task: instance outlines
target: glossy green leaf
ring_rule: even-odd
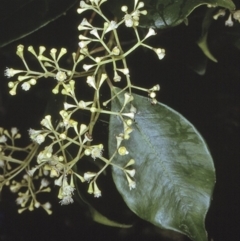
[[[202,5],[209,4],[213,6],[217,6],[227,8],[231,10],[235,9],[234,3],[230,0],[193,0],[189,1],[183,0],[144,0],[145,8],[149,13],[145,16],[141,15],[140,22],[140,26],[148,28],[151,27],[162,29],[170,27],[175,26],[183,22],[190,14],[194,9]],[[109,5],[109,9],[116,15],[120,18],[124,17],[124,13],[120,11],[122,5],[126,5],[129,6],[129,0],[110,0]],[[129,10],[130,12],[133,8],[133,5]]]
[[[155,105],[151,105],[147,98],[133,94],[134,98],[133,104],[137,109],[137,113],[135,117],[135,124],[131,127],[134,129],[129,140],[124,140],[122,144],[127,148],[130,154],[123,156],[117,155],[112,162],[123,167],[130,159],[134,159],[136,172],[135,179],[137,185],[135,189],[130,191],[126,177],[122,170],[113,166],[113,177],[117,188],[129,208],[141,218],[148,221],[161,228],[173,230],[185,234],[195,241],[207,241],[207,236],[204,223],[206,214],[209,208],[215,180],[215,171],[212,158],[206,145],[203,139],[194,126],[190,123],[181,115],[167,106],[159,103]],[[109,154],[114,153],[116,146],[116,135],[123,132],[123,128],[122,123],[119,118],[115,116],[111,116],[110,120],[109,143]],[[112,111],[119,111],[123,103],[123,96],[122,94],[112,101]],[[121,90],[115,87],[113,92],[118,92]]]
[[[78,2],[78,0],[20,0],[22,1],[16,0],[1,0],[0,17],[0,31],[1,35],[0,40],[0,48],[12,42],[22,38],[32,33],[45,26],[56,19],[64,14],[64,13]]]

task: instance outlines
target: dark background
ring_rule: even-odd
[[[211,51],[218,60],[218,64],[207,60],[195,44],[201,33],[201,20],[205,9],[201,8],[191,15],[189,27],[182,25],[166,31],[159,31],[158,35],[149,42],[153,45],[166,48],[167,56],[160,62],[153,52],[140,49],[128,59],[133,83],[148,88],[157,83],[162,87],[158,97],[159,101],[168,105],[179,112],[195,125],[206,141],[212,154],[215,163],[217,180],[212,203],[206,221],[206,228],[211,238],[215,241],[235,241],[240,240],[239,230],[240,218],[240,182],[239,178],[240,146],[240,50],[233,45],[232,35],[238,30],[240,34],[240,24],[235,23],[234,29],[226,28],[223,20],[214,23],[210,30],[209,41]],[[17,214],[17,207],[14,201],[15,196],[4,190],[1,196],[0,209],[0,241],[17,240],[44,240],[48,241],[63,240],[183,240],[183,238],[175,235],[161,232],[147,223],[137,218],[127,209],[118,193],[114,190],[114,186],[110,184],[107,190],[110,191],[103,198],[96,200],[89,199],[113,219],[126,223],[134,222],[134,227],[130,229],[122,229],[107,227],[92,222],[87,210],[76,202],[68,206],[60,206],[57,199],[53,199],[53,213],[50,217],[42,210],[37,210],[31,213],[27,211],[20,215]],[[40,121],[46,107],[50,93],[50,81],[44,81],[29,92],[18,91],[17,96],[9,96],[7,87],[8,79],[3,74],[5,67],[22,68],[22,63],[15,53],[17,45],[22,44],[26,46],[31,45],[35,46],[44,45],[47,49],[54,48],[67,47],[70,53],[77,50],[78,36],[77,27],[83,18],[77,14],[75,5],[68,13],[37,32],[0,49],[0,92],[0,125],[9,128],[16,125],[22,133]],[[133,37],[130,32],[123,32],[124,41],[130,41]],[[199,76],[200,71],[206,73]],[[108,206],[103,209],[101,205]]]

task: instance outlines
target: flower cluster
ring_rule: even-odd
[[[134,179],[135,171],[132,167],[136,161],[132,159],[123,167],[114,162],[114,157],[118,155],[127,157],[128,153],[127,144],[134,132],[132,125],[137,111],[134,105],[134,100],[131,89],[146,91],[152,104],[157,104],[156,93],[161,88],[158,84],[149,89],[139,87],[132,84],[126,57],[139,47],[145,47],[154,51],[159,59],[163,59],[165,55],[165,50],[161,48],[155,48],[145,44],[145,40],[157,34],[153,29],[149,29],[146,35],[141,38],[137,28],[142,15],[148,14],[146,10],[142,10],[144,3],[135,0],[133,10],[129,11],[127,6],[122,6],[121,10],[125,13],[123,17],[119,22],[106,18],[101,9],[101,5],[108,0],[91,0],[89,1],[80,1],[80,5],[76,12],[80,13],[92,10],[102,18],[102,25],[94,26],[94,18],[90,22],[84,17],[77,28],[80,32],[77,52],[72,53],[72,66],[69,70],[61,67],[59,62],[67,52],[66,48],[57,49],[53,48],[49,51],[49,55],[45,54],[46,48],[41,45],[37,53],[31,45],[27,49],[37,60],[42,70],[41,72],[30,69],[24,56],[24,45],[17,46],[17,55],[21,58],[26,70],[16,70],[8,67],[5,71],[5,76],[17,79],[8,83],[11,95],[16,95],[19,84],[23,90],[28,91],[42,78],[52,78],[55,83],[52,93],[64,96],[64,100],[58,118],[47,115],[40,121],[41,127],[37,129],[29,128],[29,135],[32,142],[29,146],[23,148],[17,147],[14,141],[20,137],[17,128],[12,128],[10,133],[0,127],[0,177],[0,189],[5,185],[9,185],[11,191],[18,194],[16,202],[21,206],[19,213],[41,207],[51,214],[51,206],[49,202],[41,204],[36,197],[41,193],[48,192],[58,187],[58,197],[62,206],[74,202],[74,193],[77,188],[76,181],[88,182],[88,192],[96,197],[100,197],[102,193],[97,184],[97,179],[110,164],[122,170],[126,177],[126,182],[130,190],[136,188],[136,183]],[[94,127],[101,114],[116,115],[122,123],[122,130],[116,137],[116,151],[108,158],[104,157],[104,144],[94,142]],[[125,82],[124,104],[117,112],[111,111],[107,108],[108,104],[122,92],[117,93],[106,101],[101,88],[108,85],[110,89],[119,82]],[[123,51],[120,38],[117,31],[120,26],[132,28],[136,36],[136,43],[127,50]],[[78,170],[77,165],[80,160],[90,160],[101,160],[104,164],[98,172]],[[86,101],[79,97],[76,81],[87,92],[92,93]],[[78,121],[78,115],[86,111],[90,113],[89,121],[84,123]],[[25,152],[25,160],[19,160],[15,152]],[[22,181],[18,182],[14,177],[19,173],[23,173]],[[107,64],[113,67],[109,74],[105,68]],[[11,140],[11,145],[6,143]]]
[[[35,155],[37,150],[37,146],[33,143],[24,148],[16,147],[16,140],[20,138],[21,136],[17,128],[13,127],[10,132],[0,127],[0,191],[4,185],[9,186],[11,192],[18,193],[18,197],[16,199],[16,203],[21,206],[18,210],[19,214],[26,210],[32,211],[36,208],[42,207],[48,214],[52,213],[51,209],[51,204],[48,202],[44,203],[40,203],[37,198],[38,195],[42,193],[50,192],[49,181],[44,177],[46,173],[44,173],[40,168],[33,178],[31,174],[32,172],[29,168],[29,157]],[[23,173],[20,182],[13,178],[19,173],[19,172],[21,169]],[[18,157],[20,152],[25,155],[25,159],[19,160]],[[35,186],[38,185],[38,188]]]
[[[124,20],[126,27],[136,27],[140,24],[139,23],[140,14],[146,15],[147,13],[147,11],[145,10],[139,10],[139,9],[144,7],[144,3],[142,2],[138,2],[138,0],[135,0],[134,7],[133,11],[130,13],[128,13],[128,7],[126,6],[122,6],[121,10],[125,13]]]
[[[230,12],[226,21],[225,20],[225,25],[229,27],[232,27],[234,25],[234,21],[232,20],[238,21],[240,24],[240,10],[238,10]],[[219,17],[224,16],[226,15],[226,9],[220,9],[213,17],[216,21]]]
[[[38,189],[35,189],[35,187],[30,176],[29,176],[25,174],[20,182],[13,180],[10,186],[10,190],[14,193],[18,192],[18,198],[17,196],[16,203],[21,207],[18,209],[18,213],[21,213],[26,210],[32,211],[36,208],[42,207],[48,214],[52,213],[51,209],[51,205],[49,202],[41,203],[38,201],[37,196],[38,195],[42,193],[50,192],[51,190],[49,186],[49,181],[45,178],[41,178],[40,185]],[[39,178],[39,176],[35,176],[35,180]],[[24,188],[26,190],[23,192]],[[20,193],[20,189],[22,190]]]

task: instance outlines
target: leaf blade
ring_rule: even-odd
[[[140,114],[136,115],[136,123],[129,142],[123,143],[129,151],[129,155],[125,156],[117,156],[114,162],[119,165],[124,166],[131,158],[135,159],[136,163],[135,167],[136,171],[135,179],[137,183],[137,188],[130,191],[124,173],[117,168],[113,168],[113,178],[118,190],[124,199],[129,208],[139,216],[159,227],[176,231],[187,235],[194,240],[208,240],[204,226],[204,220],[209,207],[213,188],[215,181],[214,168],[211,156],[201,136],[189,122],[177,112],[162,104],[152,107],[146,98],[134,95],[134,104],[137,108]],[[109,147],[110,155],[115,151],[114,137],[117,133],[122,131],[122,126],[117,118],[111,116],[110,121]],[[123,98],[122,97],[112,102],[112,111],[120,111]]]

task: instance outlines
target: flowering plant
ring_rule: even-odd
[[[104,186],[98,184],[99,177],[111,166],[114,183],[128,206],[137,215],[159,227],[176,231],[187,235],[193,240],[207,240],[204,224],[205,215],[209,207],[215,180],[215,171],[211,156],[203,139],[194,126],[181,115],[169,107],[158,102],[156,97],[160,87],[159,83],[145,88],[134,84],[127,59],[132,52],[141,47],[152,50],[160,61],[165,57],[165,49],[149,45],[148,40],[156,34],[155,26],[148,24],[146,33],[140,32],[138,26],[146,26],[148,15],[144,2],[135,0],[131,10],[126,4],[121,6],[122,17],[118,20],[107,17],[102,10],[102,5],[108,0],[81,1],[77,11],[80,15],[88,11],[94,12],[89,21],[85,16],[77,27],[80,32],[78,50],[71,55],[71,68],[62,67],[61,62],[68,52],[66,48],[57,49],[53,47],[47,54],[46,47],[40,46],[37,52],[33,45],[26,48],[37,61],[41,70],[32,70],[25,57],[25,47],[18,44],[16,53],[24,64],[25,70],[10,68],[5,69],[5,77],[15,78],[8,83],[9,93],[14,96],[19,91],[29,91],[42,79],[51,78],[54,83],[52,94],[61,98],[58,103],[61,107],[57,116],[50,112],[43,116],[37,129],[30,127],[29,134],[32,143],[22,148],[17,143],[21,136],[16,126],[8,130],[0,127],[0,189],[7,185],[13,193],[17,193],[16,203],[20,206],[18,213],[42,207],[48,214],[52,213],[50,201],[42,202],[40,196],[57,188],[59,203],[65,205],[73,203],[77,194],[84,202],[88,203],[82,194],[81,184],[87,186],[87,192],[97,198],[104,196]],[[109,116],[108,125],[109,131],[108,140],[95,141],[97,137],[95,127],[104,114]],[[126,48],[118,31],[123,28],[130,28],[135,36],[135,42]],[[80,168],[83,161],[96,165],[99,169],[95,168],[87,170]],[[172,25],[178,25],[183,19],[183,15],[180,19],[174,20]],[[146,93],[144,97],[137,95],[134,91],[141,91]],[[83,95],[83,90],[88,92],[87,97]],[[94,21],[99,16],[102,21]],[[190,13],[189,8],[184,16]]]

